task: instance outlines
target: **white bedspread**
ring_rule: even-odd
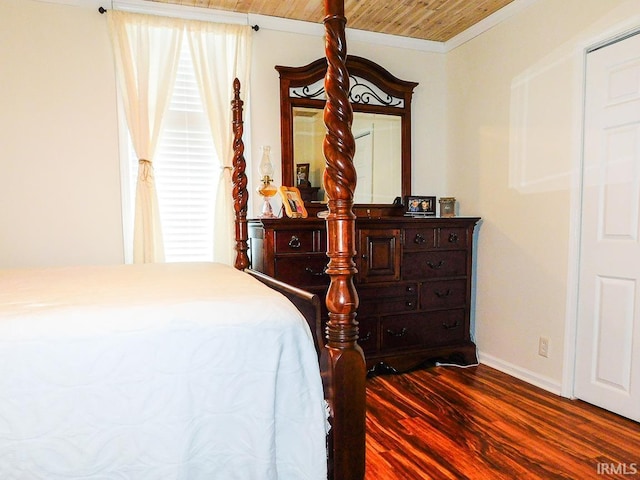
[[[309,329],[301,314],[285,298],[244,273],[219,264],[157,264],[0,271],[0,480],[72,479],[137,480],[326,479],[325,408],[317,359]]]

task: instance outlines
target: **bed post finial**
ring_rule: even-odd
[[[235,243],[236,257],[234,265],[236,269],[243,270],[249,266],[249,259],[247,254],[248,248],[247,208],[248,198],[246,168],[246,162],[244,156],[244,144],[242,139],[243,131],[243,102],[240,97],[240,81],[236,77],[233,82],[234,97],[231,103],[232,107],[234,139],[233,142],[233,171],[232,175],[234,207],[235,215]]]
[[[327,130],[323,145],[326,167],[324,174],[324,187],[328,197],[327,233],[328,237],[327,250],[329,261],[326,272],[331,279],[326,299],[329,316],[327,327],[327,343],[321,357],[322,371],[333,378],[325,378],[329,392],[328,399],[333,412],[332,443],[331,451],[334,479],[360,480],[364,478],[365,464],[365,436],[366,368],[363,352],[357,343],[358,331],[356,316],[358,298],[352,278],[357,271],[353,258],[356,254],[355,241],[355,216],[352,208],[357,175],[353,164],[355,143],[351,130],[353,114],[348,98],[349,78],[346,66],[346,55],[344,0],[325,0],[325,49],[328,67],[325,78],[326,105],[324,112],[324,120]]]

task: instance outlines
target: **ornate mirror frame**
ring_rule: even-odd
[[[346,63],[350,78],[349,98],[354,112],[365,112],[386,115],[393,115],[401,117],[401,190],[398,194],[403,198],[411,194],[411,102],[413,91],[418,83],[398,79],[381,66],[365,58],[348,55]],[[280,75],[281,140],[282,154],[282,184],[286,186],[295,186],[293,114],[294,107],[300,107],[324,109],[325,104],[324,79],[327,68],[326,58],[323,57],[305,66],[297,67],[275,66]]]

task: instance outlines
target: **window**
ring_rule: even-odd
[[[219,174],[218,163],[206,115],[194,72],[188,42],[183,41],[176,82],[171,102],[165,118],[153,164],[158,198],[165,251],[166,262],[191,261],[213,261],[214,223],[214,207]],[[136,154],[129,141],[127,182],[129,186],[124,205],[131,205],[132,211],[135,204],[135,189],[138,167]],[[128,222],[133,232],[133,210]]]

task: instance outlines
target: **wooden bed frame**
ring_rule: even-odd
[[[233,193],[236,222],[236,253],[235,268],[246,271],[287,296],[307,318],[316,339],[325,396],[330,409],[331,429],[328,440],[328,454],[329,480],[364,480],[365,464],[365,391],[366,371],[364,355],[358,344],[358,323],[355,318],[359,300],[352,280],[357,270],[353,258],[355,254],[355,215],[353,211],[353,197],[356,185],[356,173],[352,162],[356,145],[351,130],[353,114],[348,98],[349,78],[346,66],[346,54],[344,0],[324,0],[325,12],[325,54],[328,66],[325,78],[326,104],[324,112],[324,119],[327,130],[323,146],[326,163],[324,186],[328,198],[327,237],[327,255],[329,259],[326,271],[330,278],[330,285],[326,297],[329,318],[326,328],[326,343],[322,334],[320,320],[320,301],[318,297],[249,269],[247,218],[248,193],[243,140],[243,103],[240,97],[240,82],[234,80],[233,120],[234,140],[233,177]]]

